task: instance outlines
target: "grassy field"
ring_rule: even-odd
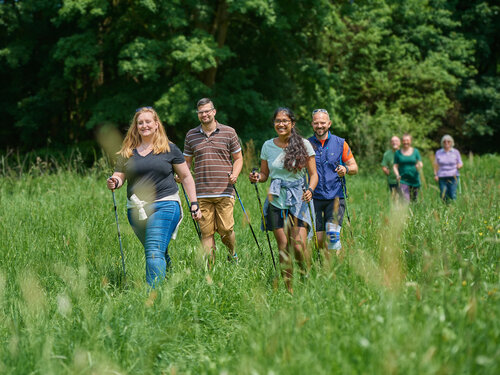
[[[314,264],[308,278],[295,278],[293,297],[286,292],[281,279],[277,287],[264,233],[257,234],[265,256],[260,255],[239,206],[235,208],[239,266],[227,264],[222,245],[214,270],[206,273],[191,221],[184,220],[178,238],[169,245],[173,266],[166,283],[154,293],[149,292],[145,283],[144,254],[126,219],[124,188],[116,192],[128,277],[124,284],[111,193],[105,188],[105,175],[99,167],[84,174],[61,166],[56,173],[46,174],[41,164],[24,173],[11,173],[5,169],[0,181],[0,374],[403,374],[500,374],[500,301],[499,268],[500,214],[499,205],[500,157],[487,155],[465,159],[461,193],[455,203],[447,206],[440,202],[429,161],[425,161],[426,184],[419,203],[408,208],[391,205],[379,167],[348,179],[351,226],[344,225],[342,239],[346,253],[345,259],[335,259],[330,267]],[[259,212],[254,189],[242,175],[237,186],[255,230],[259,227]]]

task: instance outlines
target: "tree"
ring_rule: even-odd
[[[457,94],[457,104],[453,115],[439,135],[447,131],[455,133],[464,150],[470,150],[478,152],[497,152],[500,139],[500,39],[500,7],[489,1],[457,1],[449,2],[449,7],[453,11],[454,17],[461,25],[460,30],[467,39],[474,43],[474,59],[473,64],[476,70],[474,75],[468,79],[463,80]]]
[[[55,143],[75,143],[92,138],[94,129],[104,123],[113,123],[125,130],[136,107],[152,105],[157,109],[172,139],[181,146],[186,131],[197,124],[194,108],[199,97],[210,96],[218,107],[218,120],[235,127],[244,141],[253,138],[258,146],[275,133],[269,119],[276,106],[289,106],[298,114],[298,126],[306,136],[310,134],[311,109],[322,107],[328,109],[333,117],[335,133],[347,137],[359,157],[375,162],[391,135],[409,131],[415,136],[417,147],[433,147],[441,131],[458,128],[465,137],[499,133],[494,128],[498,118],[498,81],[491,68],[498,65],[498,52],[492,52],[497,30],[495,7],[480,3],[410,0],[403,2],[392,0],[341,1],[315,0],[205,0],[201,1],[141,0],[22,0],[0,2],[0,78],[8,84],[0,88],[2,119],[16,127],[3,127],[1,143],[40,147],[50,139]],[[487,32],[481,36],[479,31],[486,25]],[[14,143],[4,141],[14,136]]]

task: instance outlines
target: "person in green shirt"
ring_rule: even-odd
[[[394,173],[393,169],[394,159],[394,155],[397,150],[399,150],[401,142],[399,137],[393,136],[390,141],[391,149],[386,151],[383,156],[383,159],[381,164],[383,172],[387,176],[387,180],[390,192],[394,196],[398,191],[398,181]]]
[[[411,146],[412,138],[410,134],[404,134],[402,138],[402,149],[395,151],[393,170],[400,185],[401,191],[404,197],[408,202],[417,200],[418,192],[420,185],[420,178],[419,171],[423,166],[422,160],[419,151]]]

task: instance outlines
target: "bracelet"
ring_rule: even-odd
[[[193,201],[195,202],[191,202],[191,206],[190,211],[192,213],[196,213],[199,209],[199,205],[197,201]],[[196,205],[197,208],[194,210],[192,209],[193,205]]]
[[[312,193],[310,194],[314,194],[314,190],[310,187],[309,187],[306,189]]]
[[[346,170],[345,174],[347,175],[349,171],[349,169],[345,164],[344,166]]]

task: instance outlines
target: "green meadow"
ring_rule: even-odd
[[[152,294],[145,282],[144,252],[126,219],[125,188],[115,192],[128,278],[123,277],[111,191],[106,190],[104,162],[84,171],[69,163],[49,172],[41,161],[21,171],[2,160],[0,186],[0,374],[500,374],[500,246],[500,156],[487,155],[465,157],[459,198],[449,206],[441,203],[429,159],[424,160],[425,183],[418,203],[410,206],[392,205],[380,167],[361,167],[360,175],[348,177],[350,226],[345,218],[342,236],[345,257],[333,259],[331,265],[314,261],[308,277],[295,276],[293,296],[289,295],[273,269],[265,234],[260,231],[260,215],[254,188],[243,173],[236,185],[257,235],[263,254],[257,248],[238,202],[235,206],[236,234],[240,264],[227,263],[225,251],[219,240],[215,269],[207,272],[191,220],[185,217],[176,240],[169,247],[173,265],[164,284]],[[266,186],[260,185],[260,193],[263,200]],[[273,235],[270,242],[276,252]]]

